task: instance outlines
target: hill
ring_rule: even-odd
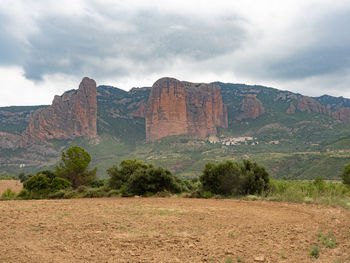
[[[96,121],[97,135],[83,136],[83,122],[79,121],[79,111],[85,107],[77,106],[66,108],[60,105],[74,99],[77,105],[81,105],[82,95],[79,100],[75,92],[69,91],[58,98],[54,116],[64,116],[60,125],[64,129],[69,118],[72,129],[68,137],[38,136],[47,139],[22,146],[23,136],[31,121],[33,127],[46,127],[35,132],[50,132],[50,126],[37,125],[36,119],[42,119],[41,115],[33,112],[53,111],[52,106],[4,107],[0,108],[0,173],[34,172],[47,167],[53,167],[59,160],[61,151],[72,145],[79,145],[85,148],[91,153],[94,165],[98,166],[98,174],[102,177],[106,176],[105,169],[125,158],[136,158],[169,168],[179,176],[195,177],[200,174],[206,162],[211,161],[217,162],[227,159],[239,160],[247,158],[263,163],[275,178],[308,179],[320,175],[330,179],[338,179],[344,164],[350,161],[350,100],[342,97],[337,98],[325,95],[313,98],[290,92],[262,86],[216,82],[209,84],[182,82],[164,77],[158,92],[152,92],[152,87],[134,88],[128,92],[111,86],[97,86],[96,93],[97,116]],[[163,127],[169,127],[162,130],[162,135],[154,140],[147,140],[147,129],[152,129],[154,135]],[[183,103],[181,108],[174,102]],[[162,103],[166,97],[168,102]]]

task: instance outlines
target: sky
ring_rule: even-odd
[[[237,0],[233,1],[173,0],[62,0],[58,1],[44,0],[0,0],[0,106],[50,104],[55,94],[61,95],[64,91],[77,88],[84,75],[95,79],[98,85],[110,85],[126,90],[136,87],[150,86],[158,79],[165,76],[193,82],[209,82],[218,81],[234,83],[257,84],[295,92],[310,96],[328,95],[350,97],[350,0]]]

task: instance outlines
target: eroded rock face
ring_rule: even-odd
[[[0,148],[5,149],[14,149],[19,147],[21,139],[21,136],[14,134],[4,132],[0,132]]]
[[[321,103],[314,99],[306,96],[302,96],[304,97],[299,97],[297,100],[296,106],[291,102],[290,106],[287,111],[288,114],[294,114],[297,110],[303,112],[314,113],[318,113],[331,116],[332,117],[337,120],[344,121],[342,122],[350,123],[350,108],[346,107],[341,107],[334,111],[333,111],[327,106],[321,104]]]
[[[249,95],[246,95],[242,103],[241,109],[242,113],[237,117],[237,120],[248,119],[255,119],[266,112],[260,100],[256,98],[256,96],[251,94],[247,94]]]
[[[29,122],[29,124],[22,137],[22,145],[25,145],[29,143],[44,142],[50,139],[72,139],[81,136],[86,136],[90,138],[97,136],[97,127],[96,123],[97,115],[96,88],[96,82],[92,79],[85,77],[80,84],[78,90],[73,90],[66,92],[61,96],[55,96],[52,105],[46,108],[35,111]]]
[[[166,136],[184,134],[190,134],[198,138],[206,136],[210,134],[216,134],[216,129],[218,126],[227,128],[227,111],[222,101],[220,87],[210,84],[197,84],[186,82],[182,82],[176,79],[170,78],[163,78],[154,83],[145,112],[146,128],[146,141],[154,141]]]
[[[314,112],[329,115],[331,115],[331,113],[330,109],[323,105],[319,102],[312,98],[305,96],[298,98],[297,104],[297,108],[298,110],[303,112],[307,111],[309,113]]]

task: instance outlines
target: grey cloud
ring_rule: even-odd
[[[343,12],[339,13],[334,13],[325,17],[320,17],[315,21],[309,21],[297,27],[311,27],[311,35],[304,36],[309,40],[312,39],[311,44],[299,50],[293,51],[285,58],[276,58],[271,64],[267,65],[267,71],[265,74],[277,79],[299,79],[337,72],[340,73],[350,68],[350,36],[349,32],[350,18],[350,12]],[[302,39],[292,39],[297,47],[305,39]]]
[[[29,45],[21,62],[27,78],[36,80],[40,80],[44,74],[61,73],[81,76],[86,75],[103,77],[111,75],[116,76],[125,76],[132,73],[133,69],[145,74],[171,66],[174,59],[189,60],[198,62],[233,52],[239,49],[246,37],[246,21],[236,16],[208,17],[191,16],[172,13],[164,13],[148,10],[142,10],[132,13],[122,11],[102,15],[97,9],[80,17],[50,16],[43,16],[36,21],[39,31],[35,34],[30,35],[28,39]],[[4,45],[3,49],[10,54],[11,48]],[[115,22],[116,27],[112,27]]]

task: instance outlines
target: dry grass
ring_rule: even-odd
[[[0,197],[4,191],[5,192],[7,189],[11,189],[13,192],[18,193],[22,190],[23,186],[23,184],[18,180],[0,180]]]

